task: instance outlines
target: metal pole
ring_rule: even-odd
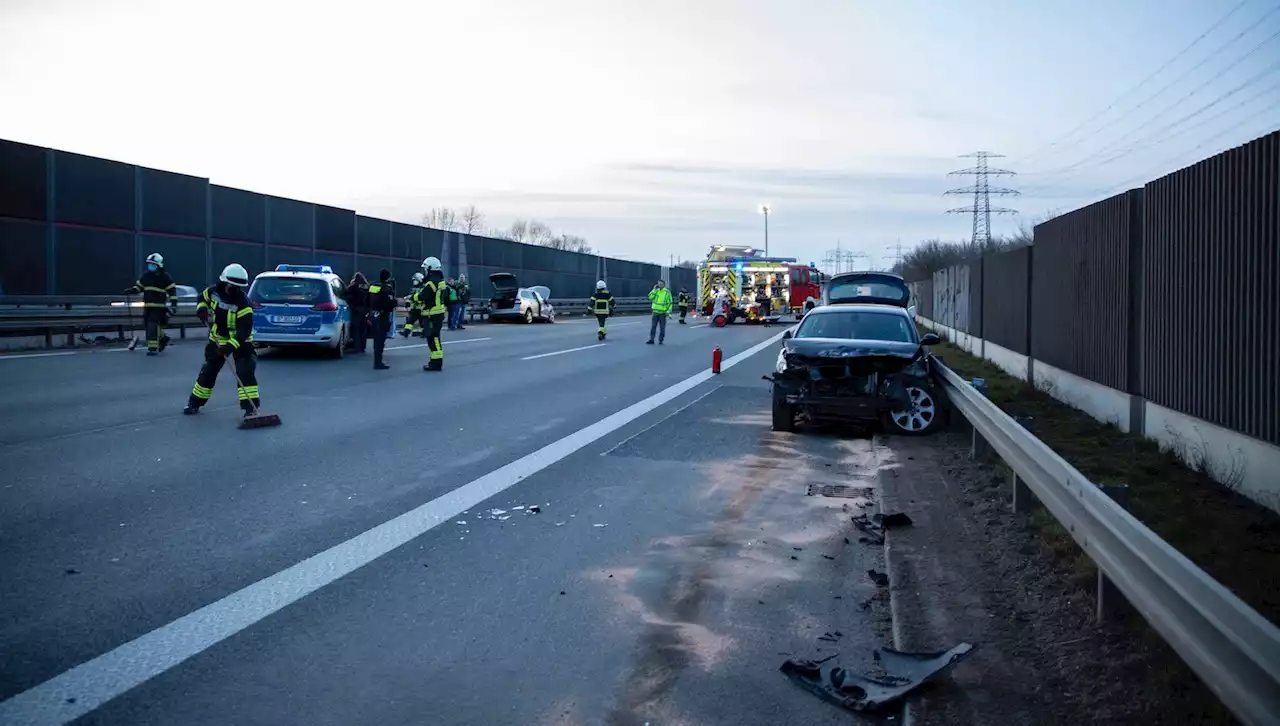
[[[768,223],[769,209],[767,206],[763,208],[765,233],[765,257],[769,257],[769,244]]]

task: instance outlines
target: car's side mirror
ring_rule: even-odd
[[[784,340],[788,340],[792,338],[792,331],[789,329],[783,332],[782,339]]]
[[[920,341],[920,346],[930,346],[939,344],[941,340],[937,334],[930,332],[923,336]]]

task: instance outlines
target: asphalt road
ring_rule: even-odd
[[[591,321],[532,326],[480,324],[447,336],[444,373],[421,372],[428,353],[418,341],[389,350],[390,371],[374,372],[366,355],[332,361],[294,354],[265,354],[258,367],[265,409],[281,414],[283,427],[240,432],[233,385],[220,380],[211,404],[198,418],[179,415],[203,353],[197,340],[174,345],[161,357],[104,351],[0,359],[0,697],[1,723],[206,724],[496,724],[847,723],[848,715],[797,690],[775,671],[787,653],[822,656],[822,632],[842,630],[840,649],[865,654],[888,637],[876,589],[864,574],[879,563],[880,550],[844,544],[852,500],[805,496],[808,484],[875,484],[880,463],[869,439],[773,434],[768,427],[766,382],[782,328],[669,326],[666,346],[646,346],[647,320],[622,318],[598,346]],[[725,374],[705,374],[715,345],[725,351]]]

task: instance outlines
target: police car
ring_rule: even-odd
[[[301,265],[279,264],[274,271],[261,273],[253,281],[247,295],[254,310],[254,347],[301,346],[323,348],[332,358],[342,358],[349,333],[352,312],[345,298],[345,283],[328,265]]]

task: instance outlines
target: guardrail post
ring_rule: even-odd
[[[971,426],[971,441],[970,460],[977,460],[986,457],[990,450],[989,444],[981,435],[976,428]],[[974,378],[970,383],[983,397],[987,397],[988,393],[984,378]]]
[[[1109,620],[1118,620],[1131,611],[1131,606],[1113,582],[1098,568],[1097,573],[1096,610],[1096,619],[1099,623]],[[1127,510],[1129,502],[1129,487],[1126,483],[1117,485],[1100,485],[1100,489],[1121,507]]]
[[[1009,474],[1012,498],[1012,508],[1015,513],[1029,513],[1040,507],[1040,503],[1024,481],[1010,467]],[[1015,421],[1030,433],[1034,433],[1032,428],[1033,418],[1029,416],[1013,416]]]

